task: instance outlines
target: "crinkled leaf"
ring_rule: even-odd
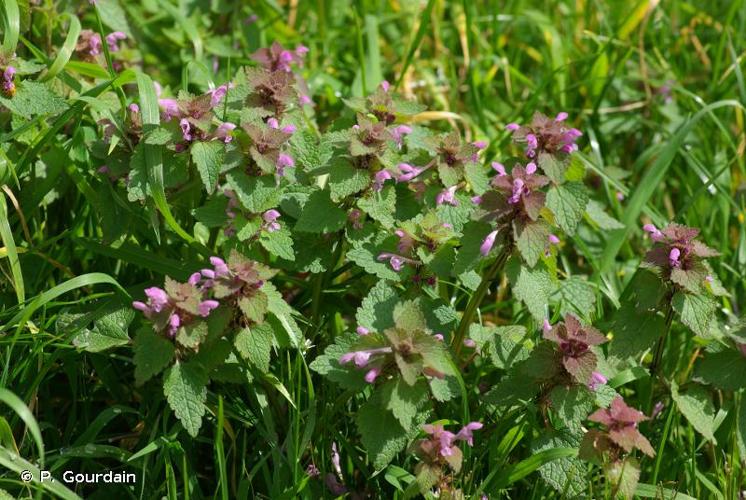
[[[174,344],[162,336],[157,334],[150,327],[146,327],[138,331],[134,341],[134,349],[135,381],[137,386],[141,385],[155,375],[161,372],[172,360],[175,354]]]
[[[318,190],[311,194],[303,207],[300,217],[297,222],[295,228],[298,231],[316,233],[328,233],[337,231],[343,228],[346,222],[347,218],[346,212],[336,204],[331,201],[328,191]]]
[[[381,398],[384,403],[386,408],[393,414],[405,431],[410,432],[413,420],[417,413],[418,409],[427,401],[428,391],[428,384],[423,380],[419,380],[416,384],[411,386],[405,383],[400,379],[396,379],[386,383],[381,389],[382,393]]]
[[[264,372],[268,372],[270,364],[272,346],[274,339],[274,331],[270,324],[266,323],[244,328],[235,336],[235,346],[239,353],[251,364],[258,369]]]
[[[717,444],[714,436],[715,426],[715,411],[710,393],[698,384],[688,386],[685,392],[681,393],[675,380],[671,380],[671,390],[672,398],[680,411],[697,431],[714,444]]]
[[[550,233],[550,227],[544,220],[537,220],[515,225],[515,237],[516,245],[521,255],[529,267],[534,267],[544,253],[549,244],[548,240]]]
[[[295,255],[293,249],[293,241],[288,230],[284,228],[270,232],[266,231],[262,231],[259,238],[259,242],[267,251],[276,256],[291,261],[295,261]]]
[[[218,141],[210,141],[208,142],[197,142],[192,145],[190,151],[193,162],[196,166],[206,190],[208,193],[212,193],[216,188],[225,153],[224,144]]]
[[[698,360],[695,371],[695,375],[698,380],[724,390],[733,391],[746,387],[746,358],[739,351],[728,349],[720,352],[712,353],[705,353],[704,359]]]
[[[394,215],[396,210],[396,189],[392,186],[385,186],[380,192],[372,192],[366,197],[358,199],[358,207],[369,216],[373,219],[379,222],[386,228],[391,228],[395,223]]]
[[[672,300],[672,305],[682,323],[688,327],[697,335],[704,337],[708,336],[710,325],[714,315],[717,306],[716,302],[709,297],[701,295],[694,295],[677,291]]]
[[[567,233],[571,235],[574,234],[575,230],[585,211],[588,200],[588,191],[582,183],[573,182],[569,182],[561,185],[554,186],[547,191],[546,205],[552,212],[558,225]]]
[[[533,317],[538,321],[542,321],[547,315],[547,311],[549,299],[556,287],[549,273],[544,268],[529,269],[524,266],[516,259],[511,259],[506,269],[509,278],[513,286],[512,290],[513,294],[523,302],[528,308]]]
[[[202,368],[191,363],[178,361],[165,373],[164,386],[164,392],[171,407],[183,426],[192,437],[196,437],[201,426],[203,416],[205,412],[205,404],[207,397],[207,387],[208,378]]]

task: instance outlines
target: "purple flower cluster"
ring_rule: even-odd
[[[178,283],[167,279],[165,289],[153,286],[144,290],[148,302],[135,301],[131,304],[134,308],[140,311],[153,322],[156,331],[166,330],[169,337],[174,338],[180,327],[187,325],[196,317],[208,317],[211,311],[219,307],[219,302],[213,299],[207,298],[207,291],[209,287],[199,286],[199,281],[194,275],[185,283]],[[201,278],[198,272],[196,277]]]
[[[565,126],[564,122],[568,116],[566,112],[560,112],[553,120],[538,112],[534,115],[530,124],[522,126],[516,123],[507,124],[506,129],[512,132],[514,141],[526,144],[525,154],[529,158],[536,158],[539,153],[555,154],[560,153],[568,154],[579,149],[575,141],[583,135],[578,129]]]
[[[599,423],[606,427],[606,433],[595,430],[589,431],[585,439],[592,441],[594,448],[598,450],[607,450],[611,448],[619,447],[626,452],[630,452],[635,448],[652,457],[655,453],[648,440],[638,431],[638,423],[649,419],[642,412],[626,405],[622,397],[618,395],[612,402],[609,408],[601,408],[589,416],[589,420]]]
[[[364,368],[368,369],[364,377],[365,381],[372,384],[382,372],[383,364],[383,357],[378,355],[385,355],[393,353],[392,347],[380,347],[346,353],[339,358],[339,363],[343,365],[354,361],[355,366],[360,369]]]
[[[645,224],[642,229],[647,233],[656,245],[646,254],[645,261],[649,264],[660,268],[672,270],[674,269],[689,270],[698,265],[701,259],[719,255],[718,252],[708,247],[695,239],[699,234],[699,229],[692,228],[677,224],[670,224],[661,231],[652,224]]]
[[[5,95],[10,97],[14,96],[16,91],[16,87],[14,82],[14,78],[16,73],[16,68],[9,65],[4,69],[2,76],[2,91]]]
[[[300,45],[293,50],[284,49],[278,42],[274,42],[269,48],[262,48],[257,51],[250,57],[267,70],[273,71],[292,72],[292,65],[302,66],[304,57],[310,51],[306,46]]]
[[[593,388],[600,384],[605,383],[605,378],[595,371],[597,360],[596,355],[591,351],[591,347],[606,342],[606,338],[597,330],[593,327],[581,324],[579,320],[569,313],[565,318],[565,321],[553,326],[546,320],[543,326],[543,337],[557,344],[562,357],[561,362],[566,371],[579,383],[588,385]]]
[[[465,441],[469,446],[473,446],[473,431],[484,428],[482,422],[470,422],[463,427],[456,433],[445,430],[443,425],[437,424],[427,424],[422,427],[424,431],[430,437],[418,441],[415,445],[415,449],[420,457],[428,463],[432,465],[441,465],[445,462],[450,463],[451,460],[457,456],[460,460],[461,452],[456,443],[459,441]]]

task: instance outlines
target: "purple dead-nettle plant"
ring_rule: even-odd
[[[554,155],[561,153],[568,154],[578,149],[576,142],[578,138],[582,136],[582,132],[575,128],[569,127],[564,123],[569,114],[561,112],[553,119],[536,112],[528,125],[521,125],[514,123],[507,125],[506,129],[512,132],[514,141],[525,145],[525,153],[528,158],[535,158],[542,153]]]
[[[601,408],[589,416],[589,420],[603,425],[601,429],[591,429],[587,431],[582,440],[579,449],[580,458],[602,466],[605,474],[612,487],[613,494],[631,498],[637,484],[640,472],[638,462],[631,454],[635,448],[652,458],[656,454],[649,441],[641,433],[638,428],[638,424],[649,419],[641,412],[628,406],[621,396],[617,396],[608,408]]]
[[[562,366],[574,381],[583,385],[587,385],[603,383],[598,376],[594,377],[596,367],[598,360],[597,356],[592,352],[591,347],[604,343],[607,339],[597,330],[591,326],[583,325],[575,316],[568,314],[564,321],[553,326],[545,324],[543,328],[543,334],[544,338],[556,344],[561,357]]]
[[[442,424],[428,424],[421,426],[427,437],[414,442],[410,447],[410,452],[414,454],[420,459],[420,463],[414,468],[420,493],[425,494],[431,489],[436,487],[442,492],[454,492],[450,479],[451,473],[458,474],[461,470],[463,459],[463,452],[457,443],[465,441],[469,446],[473,446],[473,432],[482,429],[483,425],[481,422],[470,422],[456,433],[446,430]]]
[[[663,278],[694,294],[702,293],[704,288],[713,283],[714,278],[711,269],[704,259],[717,256],[720,254],[696,239],[700,232],[698,229],[672,223],[662,230],[657,229],[653,224],[646,224],[643,228],[649,235],[654,244],[652,249],[647,252],[643,265],[650,267],[659,272]]]
[[[588,451],[592,450],[599,454],[606,454],[606,459],[617,460],[625,453],[630,453],[633,449],[638,449],[647,455],[653,457],[655,453],[650,443],[639,431],[638,424],[649,419],[642,412],[628,406],[621,396],[617,396],[608,408],[601,408],[588,417],[590,421],[601,424],[605,429],[592,429],[586,433],[581,450]]]
[[[398,377],[407,385],[414,386],[422,377],[442,379],[452,371],[441,342],[435,337],[427,326],[419,301],[406,301],[397,305],[394,310],[394,326],[386,329],[381,333],[369,331],[363,335],[359,335],[359,340],[352,345],[349,351],[343,354],[338,361],[341,365],[350,365],[365,372],[364,380],[371,384],[379,380],[385,380]]]
[[[180,283],[166,277],[164,289],[153,287],[145,289],[147,302],[136,301],[132,304],[134,308],[142,312],[153,324],[154,329],[158,332],[164,331],[171,338],[175,337],[180,328],[188,325],[196,318],[209,316],[211,311],[219,306],[218,301],[206,297],[208,296],[205,289],[199,285],[200,276],[198,272],[186,283]]]
[[[226,261],[219,257],[211,257],[210,261],[213,267],[204,269],[200,272],[203,278],[203,287],[208,288],[216,299],[223,300],[229,304],[237,305],[243,313],[244,320],[249,323],[262,323],[267,312],[269,299],[265,288],[269,279],[275,275],[275,271],[262,264],[247,258],[233,250]]]
[[[253,161],[248,168],[248,174],[256,176],[267,174],[275,174],[278,178],[284,176],[288,168],[294,167],[295,161],[286,151],[293,132],[289,130],[273,127],[274,123],[252,123],[244,123],[242,127],[251,140],[248,150],[248,154]]]
[[[504,241],[516,241],[526,228],[534,223],[539,223],[540,216],[546,202],[546,194],[542,189],[550,183],[549,178],[538,173],[535,162],[529,162],[525,166],[515,165],[509,174],[505,171],[505,167],[498,163],[493,167],[497,173],[491,180],[492,190],[482,195],[478,201],[481,219],[492,222],[497,227],[485,239],[480,249],[482,255],[489,255],[497,239],[501,234]],[[556,235],[547,234],[548,243],[553,244],[559,243],[559,239]]]

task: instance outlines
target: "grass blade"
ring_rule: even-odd
[[[4,194],[0,194],[0,238],[2,241],[8,257],[13,277],[14,286],[17,298],[19,304],[25,302],[25,295],[24,280],[16,246],[14,240],[12,231],[9,223],[6,199]]]
[[[67,35],[63,44],[59,50],[55,59],[48,69],[47,73],[42,76],[41,81],[47,81],[53,78],[63,70],[69,61],[75,49],[77,41],[81,31],[81,24],[77,17],[69,14],[66,14],[60,18],[68,17],[70,20],[70,26]]]
[[[3,54],[10,55],[14,53],[18,44],[20,32],[20,12],[18,4],[16,0],[4,0],[4,19],[5,23],[4,30],[5,31],[3,41],[2,48]]]
[[[25,423],[35,442],[39,455],[39,461],[43,469],[45,460],[45,452],[44,445],[40,429],[35,418],[25,403],[13,393],[6,389],[0,389],[0,401],[8,405],[21,419]]]
[[[435,4],[435,0],[428,0],[428,2],[420,17],[420,23],[417,32],[408,49],[399,77],[396,82],[395,88],[398,89],[414,56],[422,41],[429,26],[432,11]]]

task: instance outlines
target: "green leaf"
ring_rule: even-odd
[[[542,153],[538,155],[537,162],[538,166],[544,173],[548,177],[556,184],[561,184],[565,181],[564,177],[568,167],[569,162],[565,160],[561,160],[550,154],[546,153]]]
[[[680,411],[697,431],[714,444],[717,444],[714,436],[715,426],[715,411],[710,393],[699,385],[689,385],[684,393],[680,393],[676,380],[671,380],[671,390],[672,398]]]
[[[509,278],[513,286],[512,290],[513,294],[525,304],[534,318],[540,322],[548,316],[548,306],[549,298],[554,292],[556,287],[549,273],[544,268],[529,269],[521,265],[517,259],[511,259],[506,269]]]
[[[475,268],[481,260],[480,248],[486,236],[492,229],[490,225],[486,223],[473,221],[468,223],[464,226],[462,238],[460,240],[461,245],[459,249],[453,269],[453,275],[458,276]]]
[[[206,322],[201,320],[195,320],[190,323],[180,328],[179,329],[176,338],[177,342],[183,346],[192,349],[198,346],[208,335],[208,327]]]
[[[359,325],[369,329],[369,330],[381,332],[393,325],[393,310],[398,301],[398,296],[396,290],[385,281],[377,281],[373,287],[362,301],[356,313],[356,318]]]
[[[215,190],[224,158],[225,152],[224,144],[218,141],[211,141],[207,142],[196,142],[191,147],[191,156],[196,166],[206,190],[210,195]]]
[[[633,457],[629,456],[623,460],[614,461],[605,467],[605,472],[609,480],[613,486],[616,494],[626,499],[632,499],[636,490],[640,474],[639,465]]]
[[[316,233],[329,233],[337,231],[344,227],[347,219],[346,212],[331,201],[328,191],[318,190],[311,194],[303,207],[300,217],[294,227],[298,231]]]
[[[392,228],[396,222],[393,216],[396,210],[396,191],[394,187],[389,185],[385,187],[379,192],[372,192],[366,197],[358,199],[358,207],[365,213],[373,219],[381,223],[386,228]]]
[[[709,333],[710,325],[714,315],[717,305],[715,301],[706,296],[677,292],[672,299],[672,304],[682,323],[691,329],[693,333],[702,337],[707,337]]]
[[[278,205],[279,203],[281,192],[276,183],[274,176],[269,176],[251,177],[242,172],[236,171],[232,171],[225,176],[229,185],[235,192],[241,204],[249,211],[253,213],[258,214],[263,212]]]
[[[562,281],[558,292],[561,299],[561,304],[560,311],[563,316],[569,313],[585,318],[589,319],[593,313],[596,300],[596,290],[592,284],[579,276],[575,275],[563,281]]]
[[[262,293],[257,293],[252,296],[246,296],[241,298],[238,303],[240,309],[246,319],[255,323],[262,323],[264,320],[264,316],[268,309],[268,298],[266,294]]]
[[[194,209],[192,212],[195,218],[204,225],[209,228],[221,227],[227,222],[227,216],[226,212],[228,201],[227,197],[223,196],[215,196],[217,197],[212,197],[201,207]]]
[[[265,323],[262,324],[244,328],[236,335],[235,342],[236,348],[243,357],[258,369],[264,372],[269,372],[272,346],[274,341],[274,331],[271,325]]]
[[[291,156],[295,159],[296,163],[309,173],[322,168],[327,164],[332,157],[333,151],[332,142],[323,138],[320,141],[312,131],[302,130],[293,134],[290,142],[291,148]]]
[[[426,381],[420,380],[414,385],[410,386],[398,378],[387,383],[381,388],[382,394],[381,398],[384,402],[387,409],[391,412],[401,425],[405,431],[410,432],[413,420],[417,413],[418,408],[422,406],[427,400],[428,392],[428,385]]]
[[[259,242],[267,251],[276,256],[291,261],[295,261],[295,255],[293,249],[293,241],[288,230],[284,228],[270,232],[266,231],[262,231],[260,235]]]
[[[5,97],[4,93],[0,93],[0,104],[8,108],[12,113],[23,117],[29,119],[37,115],[56,115],[65,111],[68,107],[64,100],[50,89],[46,84],[41,83],[30,80],[25,80],[18,83],[16,94],[11,98]]]
[[[396,305],[394,309],[393,316],[394,321],[397,327],[403,330],[408,331],[425,330],[427,327],[427,323],[424,315],[418,301],[413,300],[409,300]]]
[[[127,331],[129,325],[134,318],[134,310],[130,307],[122,307],[107,314],[97,320],[92,330],[85,330],[76,336],[72,341],[75,346],[90,352],[100,352],[113,347],[127,344],[131,341]]]
[[[207,387],[208,377],[200,367],[187,362],[178,361],[165,373],[164,386],[164,392],[171,407],[183,426],[192,437],[196,437],[201,426],[203,416],[205,412],[205,404],[207,397]]]
[[[576,228],[582,217],[589,199],[587,190],[582,183],[574,182],[569,182],[565,184],[554,186],[547,191],[546,205],[553,213],[558,224],[566,233],[570,235],[574,234]]]
[[[589,200],[589,201],[586,207],[586,214],[589,219],[602,230],[609,230],[622,229],[624,228],[623,224],[613,217],[607,214],[604,209],[602,204],[594,200]]]
[[[480,351],[489,353],[490,358],[494,366],[498,368],[508,370],[514,363],[522,361],[527,358],[533,345],[532,341],[526,338],[526,331],[525,327],[517,325],[494,327],[489,327],[476,324],[471,324],[469,331],[469,337],[475,341]]]
[[[723,351],[714,353],[706,353],[703,359],[699,360],[695,371],[695,375],[698,380],[724,390],[729,391],[734,391],[746,386],[746,358],[738,351],[732,349],[728,349]]]
[[[548,238],[550,234],[550,227],[545,221],[541,220],[535,221],[528,221],[523,224],[515,224],[515,234],[516,246],[529,267],[534,267],[544,253],[548,245]]]
[[[464,173],[466,179],[471,187],[472,191],[478,195],[481,195],[489,189],[489,179],[488,175],[489,168],[487,168],[480,162],[474,163],[470,162],[465,165]]]
[[[593,392],[585,386],[579,385],[566,386],[557,386],[550,392],[549,397],[552,407],[557,414],[559,421],[567,426],[570,430],[580,432],[583,423],[594,409],[595,403]]]
[[[161,372],[172,360],[175,354],[175,349],[173,343],[162,336],[157,334],[150,327],[146,327],[138,331],[134,341],[134,351],[135,377],[136,385],[141,385],[155,375]]]
[[[577,457],[562,457],[547,463],[539,467],[538,471],[543,480],[560,493],[569,498],[582,498],[586,490],[586,482],[584,478],[587,472],[587,465]],[[560,431],[551,431],[541,434],[539,438],[533,441],[531,447],[531,453],[536,453],[546,450],[558,448],[577,448],[581,442],[578,436],[566,430]]]
[[[370,175],[366,169],[359,169],[355,167],[347,161],[335,161],[331,166],[328,181],[330,189],[331,200],[338,201],[346,197],[359,192],[367,188],[370,183]]]
[[[407,432],[401,425],[398,419],[386,408],[386,404],[382,400],[382,391],[377,391],[358,409],[356,420],[358,429],[361,435],[362,442],[376,470],[383,470],[399,452],[403,450],[413,435],[419,432],[419,428],[425,420],[426,414],[418,414],[413,423],[411,432]]]

